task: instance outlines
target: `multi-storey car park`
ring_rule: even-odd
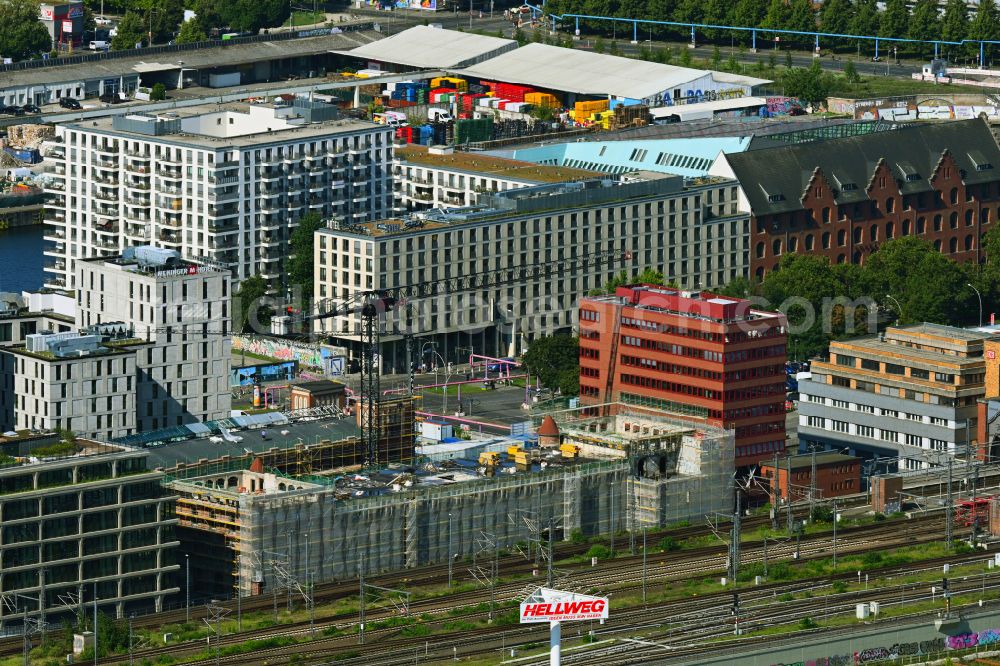
[[[46,154],[57,162],[46,190],[46,255],[56,258],[48,269],[47,286],[78,288],[75,262],[84,257],[116,256],[127,245],[146,244],[180,251],[184,256],[212,261],[230,268],[236,281],[260,273],[276,287],[282,284],[290,234],[304,215],[312,213],[359,223],[384,218],[392,204],[390,129],[367,122],[341,119],[335,106],[299,98],[290,104],[261,104],[203,105],[158,115],[136,113],[60,125],[55,140],[45,145]]]
[[[113,617],[123,617],[132,612],[162,610],[165,597],[177,592],[172,574],[179,568],[174,561],[174,500],[161,486],[162,473],[147,470],[148,451],[84,440],[62,441],[56,436],[23,433],[14,437],[0,436],[0,593],[7,599],[18,599],[17,604],[0,603],[0,628],[20,623],[26,615],[38,619],[66,619],[79,612],[79,604],[94,605]]]
[[[626,266],[611,262],[579,262],[578,269],[532,277],[487,290],[463,291],[434,299],[414,300],[386,316],[381,359],[385,369],[404,369],[406,354],[398,332],[409,329],[427,342],[436,342],[442,358],[454,363],[462,351],[497,352],[506,349],[500,330],[513,328],[524,337],[570,330],[575,323],[577,300],[592,290],[601,288],[620,270],[656,269],[685,288],[720,286],[746,273],[748,215],[736,205],[736,182],[718,178],[687,179],[659,174],[641,174],[525,188],[496,193],[475,207],[417,213],[406,218],[354,225],[339,223],[318,231],[315,246],[315,295],[322,300],[341,300],[368,289],[389,289],[450,280],[477,273],[543,265],[557,265],[621,249]],[[317,328],[356,350],[357,315],[318,320]]]

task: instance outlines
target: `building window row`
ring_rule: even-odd
[[[653,390],[704,398],[709,399],[716,399],[720,398],[720,392],[710,389],[658,379],[624,373],[620,373],[620,380],[622,384],[641,387]]]
[[[778,452],[783,452],[785,449],[785,440],[775,440],[756,444],[736,447],[736,457],[739,458],[750,456],[755,456],[771,454]]]

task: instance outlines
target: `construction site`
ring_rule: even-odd
[[[361,446],[357,437],[278,447],[240,457],[184,465],[170,470],[167,485],[177,498],[178,535],[181,551],[200,562],[191,585],[202,594],[223,598],[236,594],[251,596],[376,573],[465,558],[490,557],[500,550],[549,539],[564,540],[577,533],[588,536],[642,527],[657,527],[731,509],[732,434],[688,418],[613,404],[600,409],[573,409],[534,415],[535,436],[454,438],[448,445],[457,452],[445,459],[420,455],[364,470],[349,452]],[[338,460],[347,464],[324,467]]]

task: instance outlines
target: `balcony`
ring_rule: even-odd
[[[165,226],[175,228],[182,228],[182,221],[179,217],[175,218],[162,217],[155,220],[158,225]]]
[[[149,162],[151,158],[151,155],[147,153],[130,150],[127,150],[123,152],[129,158],[136,161]]]
[[[211,202],[217,202],[238,201],[240,197],[240,191],[236,188],[232,188],[234,189],[207,193],[207,200]]]
[[[49,148],[44,151],[43,155],[48,158],[61,159],[65,159],[65,149],[60,147],[58,148]]]
[[[139,162],[131,162],[133,163],[126,162],[125,170],[132,173],[139,174],[149,175],[152,171],[149,166],[145,166],[145,165]]]
[[[158,235],[159,240],[165,243],[174,244],[178,245],[182,243],[180,234],[172,233],[164,231],[161,231]]]
[[[213,218],[222,218],[238,216],[239,214],[239,206],[229,206],[217,207],[209,206],[207,213],[208,217]]]
[[[54,167],[51,173],[58,176],[65,176],[66,172],[66,168],[64,165],[58,164],[54,166]]]
[[[179,212],[183,207],[183,199],[173,199],[158,197],[155,202],[156,207],[163,210]]]
[[[164,178],[172,180],[181,180],[183,176],[183,171],[179,169],[161,168],[156,170],[156,174]]]
[[[47,221],[52,221],[61,223],[65,223],[66,217],[65,212],[58,210],[46,210],[44,218]]]
[[[157,156],[157,162],[158,166],[165,167],[169,167],[182,165],[184,160],[179,156],[174,157],[170,156]]]
[[[105,201],[117,201],[119,198],[117,191],[108,189],[94,189],[91,193],[93,198]]]
[[[265,213],[278,213],[283,211],[286,206],[285,201],[281,198],[276,198],[274,199],[267,199],[262,202],[261,201],[260,210]]]
[[[117,160],[102,159],[98,158],[100,159],[93,160],[93,166],[97,168],[108,170],[117,170],[119,164]]]
[[[117,235],[119,232],[119,226],[115,224],[104,223],[104,224],[95,225],[93,230],[97,233],[101,234],[110,235]]]
[[[92,244],[97,247],[104,249],[113,249],[117,250],[120,246],[117,241],[103,240],[97,240]]]
[[[150,189],[150,184],[136,181],[133,182],[127,181],[124,184],[125,188],[136,191],[144,192],[148,192]]]
[[[104,217],[117,218],[119,214],[117,208],[96,207],[93,211],[94,215],[100,217]]]
[[[221,162],[215,164],[214,169],[216,171],[229,170],[240,167],[240,162],[235,160],[230,160]],[[211,176],[211,170],[210,173]]]
[[[47,278],[44,284],[45,287],[52,288],[62,288],[66,286],[66,282],[65,278],[61,277],[56,277],[52,278]]]
[[[64,243],[55,243],[52,247],[44,247],[43,254],[50,255],[61,256],[65,254],[66,247]]]
[[[209,222],[208,229],[209,233],[221,234],[240,230],[239,229],[239,222],[234,220],[229,222],[213,223]]]
[[[54,191],[61,192],[65,191],[65,184],[61,181],[49,181],[44,186],[44,192]]]
[[[44,263],[44,269],[48,271],[65,271],[66,264],[64,260],[56,259],[58,260],[49,261]]]
[[[66,235],[64,231],[46,228],[44,231],[44,240],[49,241],[56,241],[65,239]]]
[[[117,145],[110,146],[106,145],[99,145],[94,148],[95,152],[100,155],[115,155],[119,154],[119,149]]]
[[[258,178],[265,181],[272,181],[281,179],[284,175],[280,170],[270,169],[262,169],[258,171]]]
[[[308,189],[311,191],[320,191],[328,188],[329,184],[327,181],[319,180],[313,180],[308,183]]]
[[[183,194],[182,188],[174,186],[158,185],[157,190],[160,192],[179,196]]]
[[[131,206],[148,207],[150,206],[150,199],[147,194],[145,197],[141,196],[126,196],[124,199],[125,203]]]
[[[130,239],[135,240],[146,241],[150,240],[150,231],[145,225],[133,224],[129,224],[127,223],[125,227],[125,236]]]
[[[116,186],[120,183],[117,177],[113,175],[102,175],[100,176],[95,176],[92,180],[97,183],[110,186]]]

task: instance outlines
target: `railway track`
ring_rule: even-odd
[[[400,627],[368,631],[368,645],[358,647],[356,617],[327,617],[317,624],[318,634],[331,626],[344,634],[329,637],[321,636],[307,643],[258,651],[252,654],[223,656],[220,662],[282,664],[294,657],[299,661],[311,659],[310,654],[344,656],[338,663],[376,664],[405,662],[413,657],[412,649],[425,647],[428,656],[448,657],[452,653],[467,655],[500,649],[487,640],[488,647],[478,648],[480,637],[500,634],[504,643],[508,634],[518,643],[532,642],[545,632],[529,627],[487,627],[471,634],[464,632],[444,641],[436,634],[432,655],[425,638],[400,638]],[[857,552],[899,544],[928,542],[940,539],[942,521],[939,517],[908,521],[908,530],[900,530],[899,523],[880,524],[849,530],[838,540],[840,553]],[[719,571],[724,567],[725,546],[710,547],[649,557],[646,574],[647,585],[665,585]],[[641,556],[620,558],[596,568],[583,568],[571,574],[574,587],[617,594],[638,589],[642,584]],[[470,605],[488,600],[488,591],[484,589],[416,602],[411,606],[411,614],[431,617],[428,623],[443,631],[445,621],[469,623],[486,619],[487,611],[474,610],[451,617],[445,611],[466,602]],[[220,646],[282,636],[304,637],[309,631],[308,623],[301,623],[223,637]],[[803,560],[827,556],[832,546],[829,535],[807,535],[799,546]],[[667,603],[667,613],[673,616],[704,607],[709,610],[720,600],[707,597],[698,600],[684,599]],[[181,653],[196,654],[205,648],[200,644],[179,645],[136,653],[135,658],[154,658],[166,651],[175,656]],[[524,581],[499,584],[494,591],[500,603],[518,600],[526,589]],[[813,584],[793,583],[755,588],[750,594],[779,594]],[[795,549],[795,543],[773,544],[769,549],[774,559],[789,559]],[[763,558],[763,546],[759,544],[744,544],[742,562],[752,562]],[[369,622],[391,617],[393,613],[369,613]],[[117,662],[107,660],[107,664],[128,662],[126,657]],[[640,614],[649,617],[648,612],[640,610]],[[358,658],[346,658],[355,652]]]

